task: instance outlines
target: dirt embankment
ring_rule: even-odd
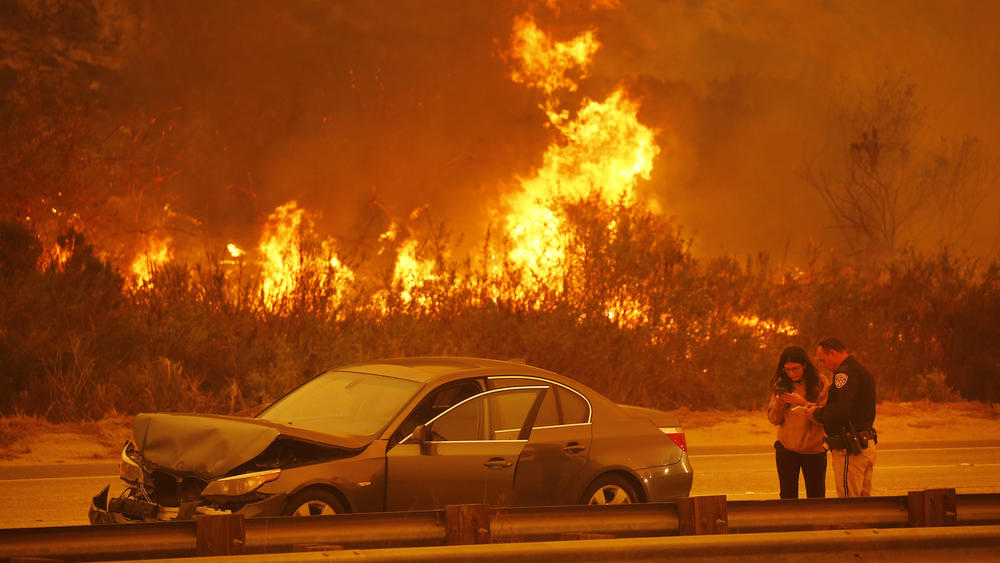
[[[21,465],[115,461],[125,440],[131,437],[132,417],[116,415],[98,421],[55,424],[31,417],[0,417],[0,465]],[[922,401],[909,403],[883,403],[878,406],[876,425],[881,441],[892,443],[915,443],[950,440],[979,440],[1000,439],[1000,406],[975,402],[934,403]],[[675,412],[680,416],[689,445],[696,447],[766,444],[773,440],[775,429],[767,420],[763,411],[695,411],[680,409]]]
[[[927,401],[896,403],[882,403],[877,406],[875,427],[879,434],[880,443],[911,443],[1000,439],[1000,404],[989,404],[977,402],[962,402],[934,403]],[[695,446],[747,445],[772,442],[776,433],[775,427],[768,422],[764,411],[687,411],[683,409],[678,412],[684,425],[688,443]]]

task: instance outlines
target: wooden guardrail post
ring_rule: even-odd
[[[235,555],[244,555],[245,539],[244,514],[211,514],[211,515],[195,515],[197,542],[197,555],[202,556]]]
[[[453,545],[487,544],[491,542],[491,520],[488,506],[484,504],[464,504],[462,505],[449,505],[445,507],[446,532],[445,545]]]
[[[949,489],[935,489],[920,491],[912,491],[908,493],[909,527],[933,526],[953,526],[957,524],[956,491],[953,487]]]
[[[677,499],[679,523],[679,535],[728,534],[728,516],[726,495],[716,495],[714,496],[682,497]]]

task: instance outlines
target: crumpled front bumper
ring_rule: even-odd
[[[110,486],[105,486],[92,500],[88,515],[91,524],[112,524],[149,522],[169,520],[190,520],[199,514],[225,513],[230,511],[219,510],[204,506],[197,502],[182,503],[178,508],[162,507],[154,503],[127,497],[109,497]],[[276,494],[265,499],[245,505],[235,512],[249,517],[280,516],[287,494]]]

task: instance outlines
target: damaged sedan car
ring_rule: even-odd
[[[575,380],[520,363],[469,358],[424,357],[381,360],[344,366],[324,372],[283,396],[253,418],[170,413],[140,414],[135,417],[134,436],[121,453],[120,472],[125,491],[113,497],[107,487],[93,499],[89,520],[99,523],[188,519],[199,513],[237,512],[249,517],[431,509],[453,504],[484,503],[494,506],[605,504],[667,501],[689,494],[693,475],[682,430],[673,415],[657,410],[618,405]]]

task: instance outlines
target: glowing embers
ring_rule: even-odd
[[[734,321],[741,326],[752,329],[760,336],[767,334],[779,334],[789,336],[794,336],[798,334],[798,329],[789,322],[764,319],[759,318],[757,315],[740,315],[734,317]]]

